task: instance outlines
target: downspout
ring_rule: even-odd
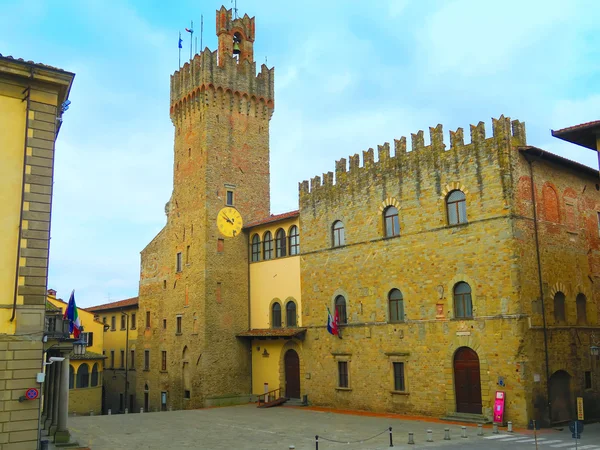
[[[531,160],[525,154],[525,158],[529,164],[531,185],[532,195],[533,215],[534,228],[538,274],[539,292],[541,301],[543,325],[544,351],[545,355],[546,377],[546,388],[549,422],[551,425],[552,417],[552,407],[550,399],[550,376],[549,361],[548,342],[547,327],[543,287],[543,283],[539,242],[537,215],[535,187],[533,172],[533,165]]]
[[[250,267],[252,258],[251,257],[252,252],[250,236],[250,232],[247,233],[248,241],[247,250],[249,251],[249,255],[247,256],[248,278],[248,283],[247,287],[248,291],[248,330],[251,330],[251,305],[252,307],[251,298],[251,282],[250,278],[251,276],[251,272]],[[250,394],[253,395],[253,345],[252,338],[249,339],[250,357]]]
[[[25,133],[24,138],[23,161],[22,191],[21,194],[21,201],[19,223],[17,245],[17,253],[15,273],[15,280],[14,295],[12,311],[10,322],[13,322],[16,316],[17,301],[18,297],[19,277],[19,273],[21,250],[22,229],[23,219],[23,212],[25,188],[26,172],[27,144],[28,133],[29,125],[28,127],[29,119],[28,117],[30,108],[30,93],[31,87],[30,85],[21,93],[27,96],[21,100],[23,101],[27,100],[26,111]],[[31,68],[30,77],[33,80],[33,68]]]

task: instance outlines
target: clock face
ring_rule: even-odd
[[[238,210],[232,207],[223,207],[219,212],[217,218],[217,225],[219,230],[221,234],[227,237],[235,237],[240,234],[243,226],[243,220]]]

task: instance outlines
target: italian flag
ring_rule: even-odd
[[[80,335],[81,323],[79,318],[74,296],[74,289],[70,296],[67,308],[62,319],[69,320],[69,332],[74,335],[74,338],[78,339]]]

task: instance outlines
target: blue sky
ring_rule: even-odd
[[[491,132],[491,118],[503,114],[526,122],[529,143],[597,168],[596,154],[551,138],[549,130],[600,119],[600,36],[597,31],[600,1],[506,0],[500,3],[477,0],[376,0],[371,2],[344,0],[285,2],[277,0],[239,0],[239,11],[256,17],[255,59],[275,67],[276,107],[271,124],[271,202],[273,214],[297,209],[297,182],[334,169],[334,161],[422,129],[442,123],[448,144],[448,130],[464,127],[468,137],[468,125],[483,121]],[[165,224],[164,208],[172,189],[173,129],[169,117],[169,76],[178,66],[177,34],[193,20],[198,37],[201,13],[204,17],[204,47],[216,48],[215,13],[222,1],[85,1],[0,0],[0,53],[57,66],[76,73],[71,101],[56,147],[55,177],[49,286],[65,299],[73,288],[82,307],[138,295],[139,253]],[[184,35],[184,58],[189,39]]]

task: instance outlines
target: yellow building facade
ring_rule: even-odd
[[[126,408],[129,412],[139,411],[139,407],[136,401],[135,389],[136,377],[136,348],[138,328],[138,298],[134,297],[91,307],[85,310],[94,315],[97,321],[103,324],[104,338],[102,353],[105,357],[104,363],[105,371],[103,401],[103,413],[107,414],[110,409],[111,414],[124,413]]]
[[[274,391],[269,397],[282,397],[300,399],[302,394],[301,372],[303,367],[302,342],[306,329],[302,328],[302,311],[300,277],[300,245],[299,212],[295,211],[289,213],[273,216],[248,224],[245,229],[249,241],[250,305],[250,329],[237,336],[250,340],[252,356],[252,394],[258,395]]]
[[[36,446],[37,438],[39,399],[26,402],[18,401],[27,388],[40,387],[35,378],[42,366],[42,337],[44,333],[51,203],[52,199],[54,148],[74,74],[52,67],[0,55],[0,184],[0,201],[3,211],[0,221],[0,343],[0,396],[3,401],[0,406],[0,450],[6,445]],[[66,431],[66,415],[61,421],[61,430]]]
[[[85,354],[81,355],[70,354],[69,369],[69,415],[99,415],[102,411],[102,394],[104,357],[102,353],[104,345],[104,325],[95,319],[94,314],[77,307],[78,314],[83,330],[81,338],[87,342]],[[64,314],[68,304],[56,296],[56,291],[48,290],[48,301]]]

